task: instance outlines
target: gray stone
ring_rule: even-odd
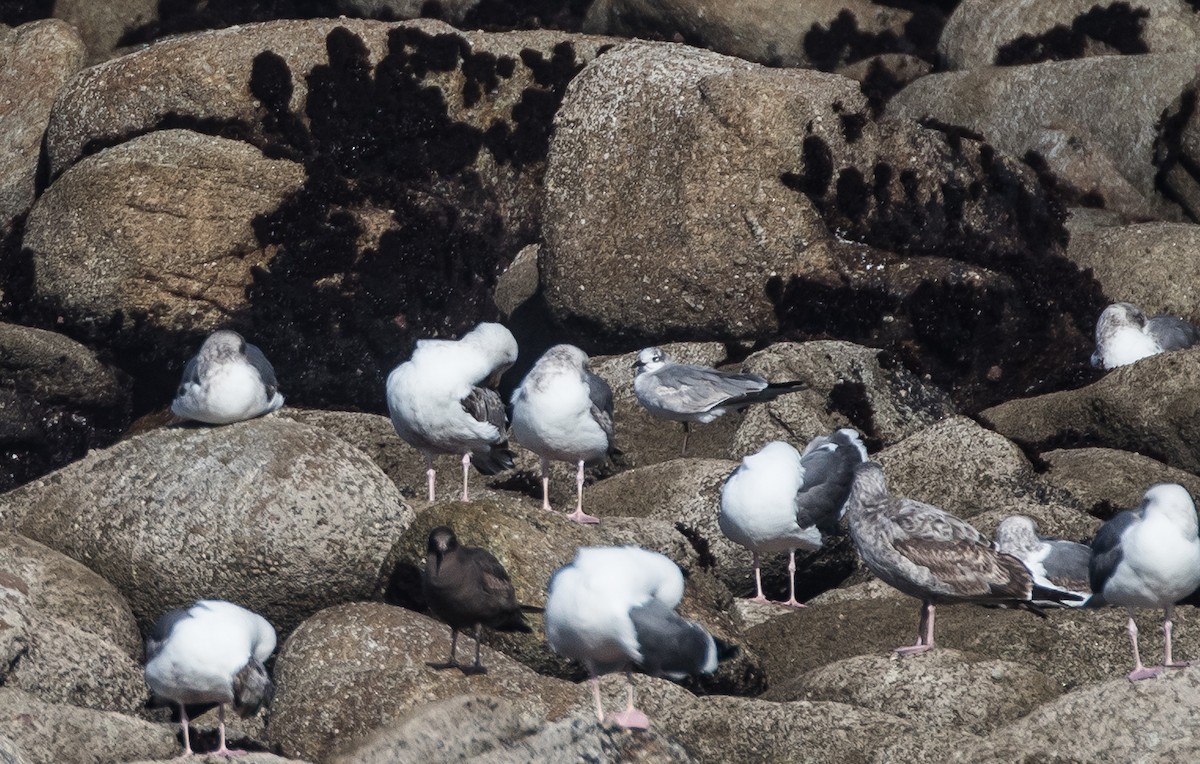
[[[11,28],[0,27],[0,111],[5,127],[0,133],[0,235],[7,235],[14,219],[26,212],[34,201],[38,166],[43,138],[55,99],[67,80],[83,65],[84,47],[79,37],[69,25],[53,20],[42,20]],[[8,299],[28,297],[8,295]]]
[[[4,380],[4,384],[46,403],[63,403],[83,408],[102,407],[123,407],[127,395],[125,387],[114,372],[106,366],[86,347],[60,334],[31,327],[0,323],[0,375]]]
[[[2,687],[0,691],[0,734],[15,743],[30,764],[118,764],[137,759],[165,759],[181,751],[181,747],[170,729],[140,719],[111,712],[80,708],[71,705],[46,703],[23,691]]]
[[[1105,448],[1080,448],[1076,449],[1057,449],[1040,455],[1049,466],[1044,476],[1045,481],[1069,492],[1081,505],[1100,517],[1108,518],[1114,511],[1138,506],[1146,490],[1155,483],[1173,482],[1181,484],[1194,496],[1200,496],[1200,476],[1167,465],[1142,454]]]
[[[1109,299],[1114,302],[1132,302],[1149,315],[1170,314],[1200,321],[1200,300],[1187,285],[1200,279],[1200,226],[1180,223],[1150,222],[1132,225],[1091,228],[1073,232],[1066,255],[1081,268],[1090,268]]]
[[[144,630],[165,610],[217,595],[264,614],[284,635],[311,613],[329,605],[369,596],[389,547],[414,517],[390,481],[366,455],[326,432],[274,416],[222,427],[182,427],[156,430],[120,443],[0,498],[0,522],[77,560],[104,576],[125,595]]]
[[[202,333],[226,326],[235,315],[246,310],[253,269],[265,266],[268,257],[251,226],[255,216],[272,210],[304,181],[304,169],[295,162],[268,158],[246,143],[182,130],[169,130],[142,136],[89,157],[62,175],[46,192],[30,214],[24,242],[32,254],[37,295],[80,323],[98,322],[112,331],[112,318],[120,316],[120,327],[148,324],[159,329]]]
[[[56,0],[53,6],[54,16],[68,22],[77,29],[86,44],[89,64],[95,64],[119,54],[118,49],[122,38],[129,32],[137,28],[150,25],[158,21],[159,0],[107,0],[101,3],[90,0]]]

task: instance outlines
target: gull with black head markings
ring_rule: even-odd
[[[993,547],[999,552],[1017,557],[1032,574],[1036,583],[1043,587],[1076,594],[1080,599],[1071,601],[1037,600],[1034,604],[1045,607],[1082,607],[1092,592],[1089,583],[1089,568],[1091,549],[1088,545],[1070,541],[1039,536],[1037,524],[1033,519],[1023,515],[1016,515],[1007,518],[998,526],[994,536]]]
[[[178,417],[210,424],[228,424],[253,418],[279,409],[284,403],[273,367],[259,348],[247,342],[235,331],[221,330],[213,333],[205,340],[197,354],[186,365],[171,409]]]
[[[1148,318],[1143,311],[1131,304],[1122,302],[1109,305],[1100,315],[1095,330],[1096,349],[1091,358],[1092,365],[1097,368],[1111,369],[1130,364],[1147,357],[1165,352],[1189,348],[1200,343],[1200,327],[1178,317],[1169,315],[1158,315]]]

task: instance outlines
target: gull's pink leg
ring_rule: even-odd
[[[435,470],[433,464],[433,458],[432,454],[426,453],[425,457],[427,468],[426,472],[428,485],[428,499],[431,503],[435,501]]]
[[[761,581],[761,575],[759,553],[752,551],[753,564],[757,591],[757,595],[749,601],[764,602],[769,602],[763,592]]]
[[[462,456],[463,478],[463,495],[462,500],[465,502],[469,501],[468,483],[469,469],[471,462],[471,454],[468,452]]]
[[[631,729],[648,729],[651,724],[644,713],[634,707],[633,700],[633,688],[631,670],[627,668],[625,673],[627,678],[627,706],[625,710],[613,716],[613,721],[622,728]]]
[[[194,753],[190,745],[189,724],[189,719],[184,705],[179,703],[180,711],[180,720],[183,736],[183,740],[185,748],[184,752],[176,758],[184,758],[191,757]]]
[[[923,601],[920,615],[918,639],[915,645],[896,648],[894,652],[901,657],[907,657],[920,654],[933,649],[934,645],[933,637],[934,619],[934,604]]]
[[[777,603],[783,605],[791,607],[803,608],[807,606],[795,599],[795,573],[796,569],[795,558],[795,549],[789,551],[789,566],[788,566],[790,581],[789,591],[790,595],[788,600],[783,602]]]
[[[1172,661],[1172,654],[1173,605],[1168,605],[1165,610],[1165,614],[1163,626],[1164,636],[1164,668],[1180,668],[1189,666],[1193,663],[1190,661]]]
[[[604,719],[604,714],[600,690],[599,678],[595,673],[591,673],[591,682],[596,713],[599,723],[603,725]]]
[[[577,506],[576,510],[573,514],[568,515],[568,519],[581,524],[596,524],[600,522],[599,518],[584,513],[582,509],[582,493],[584,481],[584,460],[579,460],[576,480],[577,486]]]
[[[543,493],[543,509],[547,511],[552,511],[548,496],[549,476],[549,461],[544,457],[540,457],[541,477]]]
[[[230,749],[226,747],[225,714],[225,704],[219,704],[219,748],[212,752],[212,754],[228,757],[233,757],[245,755],[248,751],[237,749]]]
[[[1144,667],[1141,661],[1138,645],[1138,630],[1133,615],[1133,608],[1127,608],[1128,618],[1127,630],[1130,636],[1135,664],[1135,668],[1128,676],[1129,681],[1133,682],[1156,677],[1163,669],[1158,667],[1152,668]]]

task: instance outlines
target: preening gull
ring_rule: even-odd
[[[1076,595],[1045,588],[1035,583],[1031,572],[1015,557],[995,551],[974,527],[942,509],[914,500],[889,496],[882,468],[876,462],[865,462],[856,468],[855,479],[845,511],[854,544],[867,567],[884,582],[922,602],[919,632],[916,644],[895,649],[902,657],[926,652],[934,647],[934,607],[939,604],[969,603],[1010,605],[1044,615],[1032,602],[1046,599],[1054,601],[1078,599]]]
[[[207,337],[197,354],[186,364],[178,390],[170,410],[177,416],[210,424],[227,424],[253,418],[279,409],[284,403],[273,368],[259,348],[245,341],[240,334],[229,330],[219,330]]]
[[[222,600],[200,600],[187,609],[172,610],[160,617],[146,643],[145,680],[154,696],[177,703],[180,708],[185,757],[192,754],[185,704],[219,703],[220,747],[212,753],[227,755],[245,753],[226,748],[225,725],[225,704],[231,704],[242,717],[251,716],[272,697],[273,687],[264,664],[276,647],[276,631],[265,618],[244,608]]]
[[[735,656],[737,647],[718,642],[699,624],[683,619],[674,610],[683,597],[684,579],[678,567],[667,556],[635,546],[579,548],[573,562],[556,571],[550,581],[545,613],[546,641],[559,654],[582,662],[590,674],[597,717],[602,724],[605,720],[598,680],[600,674],[625,669],[627,680],[627,708],[612,718],[620,727],[645,729],[650,725],[646,715],[634,707],[631,669],[634,664],[649,674],[677,679],[715,671],[719,661]]]
[[[540,457],[544,510],[551,510],[548,495],[550,459],[577,464],[577,507],[569,519],[581,523],[598,523],[599,519],[582,512],[582,495],[585,466],[605,459],[613,443],[613,397],[609,384],[588,370],[588,355],[573,345],[561,344],[549,348],[530,370],[512,397],[513,413],[512,432],[518,442]]]
[[[517,603],[511,579],[501,564],[490,552],[482,548],[461,546],[451,527],[441,526],[432,530],[428,538],[426,563],[422,580],[422,590],[430,610],[451,628],[450,656],[446,664],[434,664],[435,668],[460,668],[466,674],[486,673],[480,657],[480,638],[483,625],[501,631],[532,632],[531,628],[522,615],[522,607]],[[475,662],[472,667],[459,667],[455,654],[458,631],[474,626]]]
[[[1053,589],[1077,595],[1081,599],[1062,602],[1051,600],[1035,600],[1035,605],[1051,607],[1082,607],[1092,592],[1089,583],[1089,568],[1091,549],[1088,545],[1040,536],[1035,521],[1024,515],[1007,517],[997,528],[993,544],[996,551],[1016,557],[1023,563],[1033,576],[1034,582],[1047,589]]]
[[[718,525],[729,539],[751,551],[757,592],[755,601],[767,601],[761,585],[760,553],[789,551],[789,599],[781,604],[796,607],[804,607],[795,597],[795,550],[814,551],[821,547],[825,538],[836,528],[853,481],[855,467],[867,459],[867,453],[856,431],[845,427],[831,435],[814,438],[802,454],[789,444],[779,441],[770,442],[758,452],[744,457],[741,464],[727,479],[722,488]]]
[[[753,403],[766,402],[784,394],[807,388],[807,383],[800,381],[772,383],[757,374],[727,372],[704,366],[674,363],[660,347],[649,347],[640,351],[634,364],[635,371],[634,389],[638,402],[654,416],[683,423],[684,433],[682,452],[686,457],[691,422],[708,423],[730,410],[740,409]]]
[[[1197,512],[1191,496],[1183,486],[1174,483],[1153,485],[1145,494],[1138,509],[1121,512],[1102,525],[1092,543],[1090,581],[1093,594],[1089,606],[1113,605],[1125,607],[1128,615],[1127,627],[1132,647],[1135,666],[1128,679],[1134,681],[1154,677],[1165,668],[1185,666],[1189,663],[1172,660],[1172,625],[1174,604],[1200,587],[1200,541],[1197,529]],[[1134,611],[1138,607],[1164,609],[1164,667],[1143,667],[1140,657]]]
[[[1200,327],[1177,317],[1168,315],[1158,315],[1148,319],[1140,309],[1129,303],[1115,303],[1107,307],[1100,315],[1095,330],[1096,349],[1091,358],[1092,365],[1097,368],[1111,369],[1133,363],[1140,359],[1168,351],[1188,348],[1200,343]]]
[[[396,367],[389,375],[386,386],[388,407],[393,425],[400,437],[422,453],[426,459],[429,502],[436,500],[434,454],[458,454],[462,456],[463,501],[469,500],[468,482],[469,468],[472,463],[483,475],[491,475],[514,467],[507,440],[507,418],[503,401],[496,391],[484,385],[487,380],[498,378],[517,358],[516,338],[501,324],[484,322],[458,340],[420,340],[409,360]]]

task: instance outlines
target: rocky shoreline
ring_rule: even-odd
[[[791,4],[584,2],[78,2],[0,2],[0,308],[0,760],[20,763],[164,760],[180,751],[169,709],[152,706],[142,675],[143,638],[160,613],[199,598],[223,597],[264,614],[279,632],[273,706],[231,726],[231,742],[253,750],[244,762],[548,761],[1185,762],[1200,754],[1190,712],[1200,701],[1200,669],[1188,668],[1132,685],[1119,609],[1029,613],[963,606],[938,610],[939,650],[908,660],[890,654],[914,629],[914,602],[870,577],[846,537],[798,561],[799,611],[754,603],[750,556],[717,529],[720,485],[741,458],[777,438],[798,445],[841,426],[858,429],[894,493],[944,507],[989,534],[1005,516],[1025,513],[1048,535],[1082,541],[1157,481],[1200,490],[1200,350],[1169,352],[1105,373],[1088,366],[1095,317],[1113,300],[1198,321],[1195,125],[1200,12],[1184,0],[908,0]],[[535,614],[532,634],[484,633],[484,676],[429,670],[444,654],[449,631],[427,614],[419,580],[429,530],[442,524],[495,554],[512,576],[519,602],[544,605],[548,577],[582,545],[635,543],[670,556],[687,576],[681,612],[742,650],[714,674],[680,683],[634,676],[652,730],[632,733],[596,725],[582,669],[550,652]],[[542,510],[537,457],[518,447],[516,469],[488,478],[472,473],[472,501],[425,501],[425,463],[387,421],[383,380],[423,336],[457,337],[481,320],[501,320],[517,335],[521,356],[501,385],[506,396],[547,346],[576,343],[614,391],[617,454],[589,476],[583,502],[602,523],[583,528]],[[634,400],[632,366],[638,349],[660,344],[674,359],[806,382],[809,388],[695,428],[683,459],[678,425],[654,419]],[[289,405],[266,417],[217,428],[173,423],[167,408],[186,360],[214,328],[237,329],[271,357]],[[1200,622],[1189,605],[1176,613],[1175,652],[1200,659]],[[554,507],[574,504],[574,468],[557,463],[550,484]],[[786,555],[768,555],[763,576],[770,597],[787,593]],[[215,748],[216,711],[192,720],[198,750]],[[604,678],[605,703],[623,703],[623,677]],[[1157,656],[1162,636],[1144,618],[1144,654]]]

